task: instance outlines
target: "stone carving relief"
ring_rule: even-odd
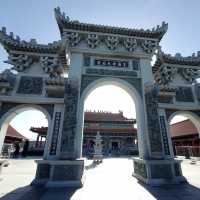
[[[145,86],[145,97],[146,105],[147,121],[148,131],[150,144],[152,155],[153,156],[163,156],[159,154],[161,154],[163,150],[162,147],[162,143],[160,126],[159,122],[158,107],[158,88],[157,88],[153,85],[149,85]]]
[[[12,90],[15,84],[16,78],[16,76],[9,70],[7,69],[1,73],[0,74],[0,93],[1,95],[9,93],[7,92],[11,90]]]
[[[127,50],[131,52],[135,51],[135,50],[137,47],[137,40],[134,38],[128,38],[124,39],[124,45]]]
[[[99,42],[99,40],[98,35],[94,34],[88,34],[87,41],[89,47],[92,48],[96,48],[98,46]]]
[[[62,74],[64,69],[63,68],[61,65],[60,61],[57,57],[43,56],[40,58],[40,62],[44,71],[50,75],[50,77],[58,77]]]
[[[115,50],[118,46],[119,42],[118,37],[114,36],[107,36],[105,40],[106,46],[107,46],[109,50]]]
[[[198,74],[198,70],[197,69],[185,68],[181,68],[179,69],[178,70],[178,71],[187,82],[191,83],[195,82],[195,80]]]
[[[19,86],[17,92],[17,93],[24,94],[31,94],[40,95],[42,94],[43,84],[43,79],[40,77],[23,76],[20,79]]]
[[[161,85],[167,85],[174,80],[174,79],[177,74],[181,75],[181,77],[189,83],[194,83],[198,74],[198,70],[197,69],[187,68],[180,68],[163,64],[159,68],[154,74],[156,82]]]
[[[155,78],[156,82],[157,82],[161,85],[167,85],[172,81],[174,77],[177,72],[177,68],[171,66],[163,65],[162,65],[159,70],[155,73]]]
[[[88,47],[93,49],[95,48],[102,42],[106,45],[109,50],[115,50],[120,46],[118,45],[124,46],[125,49],[130,52],[134,52],[138,47],[141,47],[145,53],[152,54],[158,47],[158,42],[154,40],[146,39],[140,39],[133,37],[121,37],[110,35],[104,36],[106,35],[98,35],[95,33],[88,33],[68,32],[63,32],[62,34],[62,38],[68,40],[71,47],[75,47],[76,46],[83,40],[87,43]]]
[[[8,63],[12,65],[13,65],[13,69],[17,71],[18,72],[22,72],[26,70],[26,69],[30,67],[34,60],[33,57],[29,56],[30,55],[20,54],[13,54],[9,53],[8,60],[9,61],[5,61]]]
[[[65,87],[65,110],[64,114],[63,131],[61,141],[61,151],[63,154],[64,158],[72,159],[75,156],[74,153],[75,135],[77,123],[77,113],[78,93],[78,89],[76,84],[67,81]]]
[[[148,177],[147,176],[147,171],[146,167],[144,163],[134,162],[134,173],[137,174],[138,174],[144,178]]]
[[[80,33],[74,32],[64,32],[63,34],[63,38],[68,40],[69,42],[69,44],[71,47],[75,47],[80,42],[81,38],[79,34]]]
[[[157,47],[158,45],[156,41],[148,40],[142,40],[141,42],[141,46],[143,50],[147,53],[151,53],[150,54],[154,52],[154,51]]]

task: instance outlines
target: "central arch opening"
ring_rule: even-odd
[[[136,114],[135,109],[135,104],[133,100],[129,94],[124,90],[117,86],[113,85],[105,85],[97,88],[91,92],[85,101],[84,108],[84,124],[82,153],[84,157],[92,157],[95,152],[95,146],[97,135],[98,133],[101,137],[101,142],[102,154],[104,157],[125,156],[134,155],[138,155],[137,136]],[[103,94],[104,98],[101,98]]]
[[[98,135],[100,135],[101,152],[103,156],[108,156],[133,155],[133,154],[137,155],[139,151],[140,156],[144,153],[142,148],[141,148],[143,135],[144,131],[140,121],[144,121],[143,109],[141,97],[137,90],[133,86],[127,82],[121,79],[111,78],[105,78],[96,80],[89,84],[83,92],[80,101],[80,105],[79,115],[82,118],[79,118],[79,127],[81,127],[80,133],[82,134],[80,138],[78,143],[82,145],[78,148],[80,148],[80,152],[82,156],[87,156],[92,157],[95,153],[95,151]]]

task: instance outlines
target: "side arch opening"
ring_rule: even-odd
[[[196,157],[200,157],[200,120],[199,116],[194,113],[190,111],[177,111],[170,116],[168,122],[170,126],[169,130],[170,130],[171,137],[174,154],[176,156],[183,156],[187,158]]]
[[[44,135],[40,130],[47,127],[51,124],[51,118],[47,110],[40,106],[36,105],[31,105],[23,104],[10,109],[0,117],[0,152],[5,155],[10,153],[10,148],[15,147],[14,149],[16,152],[16,146],[20,150],[19,154],[24,156],[26,150],[26,155],[42,155],[44,151],[46,142],[46,137],[48,133],[48,127]],[[35,128],[39,131],[30,131]],[[9,156],[14,156],[12,155],[6,155]]]

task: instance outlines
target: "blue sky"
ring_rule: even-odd
[[[48,43],[60,39],[58,29],[54,15],[53,9],[58,6],[72,19],[90,23],[102,24],[125,27],[136,28],[142,28],[146,29],[154,27],[161,24],[163,20],[169,23],[169,28],[167,33],[161,41],[162,49],[167,53],[175,54],[177,52],[183,53],[181,55],[187,56],[199,50],[200,42],[200,0],[166,0],[122,0],[124,1],[108,0],[58,0],[2,0],[0,6],[0,27],[6,26],[9,33],[11,31],[25,40],[29,40],[32,38],[36,38],[39,43]],[[1,46],[0,49],[0,70],[5,69],[8,65],[2,62],[8,57],[6,53]],[[22,122],[26,117],[22,115],[21,119],[12,122],[13,126],[22,128]],[[93,109],[92,103],[93,99],[88,104],[87,109]],[[110,109],[114,111],[118,108],[121,109],[118,105]],[[134,112],[130,111],[129,115],[134,116]],[[45,121],[44,116],[41,116],[41,121]],[[107,106],[102,106],[102,109],[107,109]],[[127,96],[126,100],[130,102]],[[110,104],[113,103],[111,98]],[[126,101],[123,103],[127,105]],[[44,123],[40,125],[45,125],[45,122]]]

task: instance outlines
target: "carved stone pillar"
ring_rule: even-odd
[[[77,125],[77,113],[78,95],[79,95],[77,86],[69,82],[66,82],[65,89],[65,106],[64,117],[62,134],[61,141],[60,158],[63,159],[75,159],[77,158],[75,154],[75,137]]]
[[[173,157],[167,156],[165,155],[170,153],[168,143],[166,143],[167,136],[165,130],[165,118],[159,114],[157,96],[158,98],[158,89],[152,85],[148,85],[145,89],[145,101],[147,125],[148,136],[147,141],[147,145],[149,145],[149,157],[144,159],[138,158],[134,158],[134,171],[133,175],[142,181],[148,184],[156,186],[164,184],[179,183],[185,181],[185,179],[182,174],[179,160],[174,160]]]

